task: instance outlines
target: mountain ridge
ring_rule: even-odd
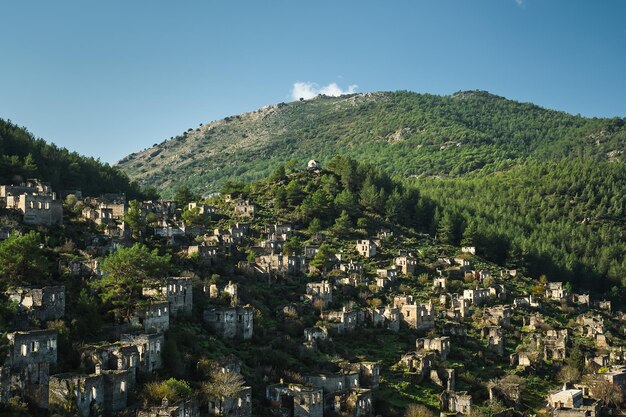
[[[623,151],[626,141],[624,119],[587,118],[541,107],[531,103],[521,103],[483,91],[462,91],[446,96],[398,91],[353,94],[336,97],[319,96],[313,99],[268,105],[254,111],[219,119],[121,159],[116,166],[143,186],[154,186],[165,195],[171,195],[176,187],[185,185],[204,195],[217,191],[225,182],[255,180],[267,175],[278,165],[294,159],[301,164],[312,158],[325,162],[338,153],[371,162],[401,177],[426,176],[456,177],[470,173],[500,170],[528,160],[536,161],[577,157],[602,161],[624,161]]]

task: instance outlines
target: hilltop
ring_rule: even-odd
[[[228,117],[194,128],[150,148],[130,155],[118,162],[118,167],[143,186],[155,186],[164,196],[172,195],[175,188],[183,184],[204,195],[217,191],[227,181],[249,181],[266,177],[278,164],[293,160],[300,165],[313,157],[325,163],[335,155],[351,156],[361,161],[366,161],[401,177],[457,177],[472,173],[488,173],[504,170],[523,162],[581,158],[588,161],[625,162],[626,129],[623,119],[586,118],[513,101],[482,91],[459,92],[449,96],[440,96],[400,91],[345,95],[338,97],[319,96],[313,99],[267,106],[256,111]]]
[[[24,127],[17,126],[9,120],[0,119],[0,184],[19,184],[30,178],[38,178],[48,183],[58,192],[79,190],[85,195],[97,195],[107,192],[125,193],[130,197],[138,197],[142,194],[137,184],[130,181],[128,177],[117,169],[92,157],[86,157],[49,143],[42,139],[36,137]]]

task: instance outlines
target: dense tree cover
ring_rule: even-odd
[[[151,250],[143,244],[137,243],[131,247],[127,248],[121,247],[104,259],[102,266],[103,278],[91,283],[92,287],[97,290],[101,299],[108,311],[112,313],[119,319],[128,319],[147,300],[141,291],[145,288],[156,288],[164,285],[170,265],[171,258],[169,255],[159,256],[157,249]]]
[[[525,264],[533,275],[547,274],[552,280],[568,280],[587,288],[605,289],[618,284],[626,285],[626,170],[622,164],[603,163],[575,160],[544,163],[527,163],[501,173],[457,179],[422,179],[416,182],[421,192],[437,205],[434,224],[438,237],[453,244],[476,245],[482,255],[500,263],[521,266]]]
[[[50,275],[50,268],[51,264],[45,254],[45,250],[40,247],[42,240],[40,234],[34,231],[32,231],[24,235],[19,235],[15,234],[4,241],[0,242],[0,290],[12,287],[35,285],[40,285],[46,282]]]
[[[399,91],[392,93],[378,93],[337,97],[320,97],[310,100],[282,105],[266,113],[262,110],[217,123],[210,129],[202,130],[161,144],[157,147],[126,158],[120,166],[132,178],[160,188],[169,195],[182,183],[203,194],[218,190],[225,181],[244,182],[265,178],[271,174],[278,178],[284,176],[286,162],[297,161],[301,166],[312,157],[326,164],[334,155],[344,155],[368,162],[393,174],[405,177],[429,175],[458,176],[473,172],[495,172],[528,160],[555,160],[580,156],[590,161],[624,160],[623,150],[626,144],[625,120],[618,118],[609,119],[585,118],[509,100],[481,91],[460,92],[450,96],[439,96]]]
[[[53,144],[46,143],[43,139],[37,139],[23,127],[19,127],[9,121],[0,119],[0,183],[6,184],[19,183],[29,178],[39,178],[50,183],[55,191],[79,189],[86,195],[98,195],[109,192],[124,192],[130,197],[140,197],[142,194],[137,184],[129,181],[128,177],[117,169],[92,158],[82,156],[75,152],[71,152],[64,148],[60,148]]]

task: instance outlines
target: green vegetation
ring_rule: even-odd
[[[96,159],[82,156],[75,152],[46,143],[43,139],[36,139],[26,128],[20,127],[8,121],[0,119],[0,184],[18,184],[29,178],[38,178],[50,183],[53,189],[58,191],[80,189],[84,195],[98,195],[109,192],[125,192],[130,198],[143,196],[136,183],[131,183],[128,177],[115,168]]]
[[[117,318],[128,318],[141,306],[146,297],[141,293],[144,287],[152,287],[157,288],[163,285],[169,269],[171,259],[169,255],[159,256],[157,249],[151,250],[146,246],[138,243],[128,248],[121,247],[106,258],[103,263],[102,268],[104,275],[101,279],[92,282],[92,287],[97,290],[102,301],[109,312],[114,314]]]
[[[361,161],[366,161],[392,174],[405,178],[412,176],[459,176],[474,172],[491,173],[507,169],[522,162],[583,158],[587,161],[624,161],[626,138],[624,119],[590,119],[512,101],[481,91],[460,92],[449,96],[439,96],[401,91],[400,92],[360,94],[337,97],[320,97],[300,102],[284,103],[208,124],[146,150],[129,156],[120,161],[119,167],[133,179],[157,188],[170,197],[178,186],[185,185],[202,194],[218,191],[225,182],[246,182],[267,177],[271,174],[277,178],[284,174],[281,165],[295,161],[301,166],[312,157],[325,164],[336,155],[351,156]]]

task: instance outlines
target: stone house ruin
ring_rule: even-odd
[[[4,185],[0,186],[0,201],[3,201],[6,208],[19,211],[23,216],[23,223],[31,225],[39,225],[46,226],[59,225],[63,223],[63,211],[62,202],[52,190],[50,186],[36,179],[30,179],[26,182],[18,186],[10,185]]]
[[[545,294],[546,299],[551,300],[555,300],[559,301],[565,298],[569,295],[562,282],[549,282],[546,287]]]
[[[267,385],[266,390],[266,398],[271,408],[279,410],[281,416],[296,417],[323,417],[324,411],[324,402],[322,389],[309,387],[299,384],[285,384],[281,382],[280,384]]]
[[[48,286],[38,289],[34,288],[30,289],[24,288],[18,288],[7,291],[7,294],[10,300],[18,304],[18,308],[23,312],[42,322],[61,319],[64,315],[65,311],[65,286]]]
[[[377,245],[374,241],[367,239],[363,240],[357,240],[356,247],[357,252],[362,256],[368,258],[375,256],[377,252]]]
[[[188,277],[168,277],[166,281],[166,285],[156,289],[144,288],[143,293],[149,296],[166,299],[169,304],[169,313],[172,317],[181,316],[187,316],[191,315],[193,304],[193,287],[192,278]]]
[[[150,333],[157,332],[164,332],[168,330],[170,321],[169,318],[169,303],[166,301],[158,301],[150,304],[144,310],[140,311],[136,319],[131,319],[131,322],[136,320],[143,328],[145,332]]]
[[[438,352],[440,360],[445,361],[451,349],[450,341],[450,337],[442,336],[444,337],[424,338],[420,338],[416,339],[416,350],[434,351]]]
[[[459,392],[447,390],[441,393],[440,400],[440,408],[443,412],[456,414],[467,415],[471,413],[472,404],[472,400],[471,395],[464,391],[459,391]]]
[[[318,300],[323,301],[324,307],[328,307],[329,304],[332,303],[332,292],[333,286],[326,279],[321,282],[317,283],[307,283],[306,287],[306,291],[305,298],[313,302]]]
[[[138,370],[143,373],[150,373],[163,367],[162,353],[164,346],[164,336],[161,332],[157,334],[140,334],[136,335],[126,334],[121,335],[120,341],[130,346],[135,346],[137,349],[139,357]]]
[[[226,338],[235,338],[247,340],[253,337],[253,308],[248,305],[245,306],[223,307],[212,307],[205,310],[203,315],[204,321],[211,330],[221,337]]]
[[[487,326],[482,329],[481,334],[483,338],[488,340],[487,350],[491,351],[500,356],[504,354],[504,340],[502,328],[499,326]]]
[[[417,264],[417,259],[411,254],[401,251],[399,256],[394,259],[394,265],[400,269],[404,275],[414,275]]]
[[[200,417],[200,414],[198,406],[194,400],[190,398],[175,404],[170,404],[166,397],[164,398],[161,405],[140,410],[137,413],[137,417]]]
[[[210,416],[211,415],[241,417],[250,417],[252,413],[252,391],[251,387],[241,387],[241,389],[234,395],[216,400],[209,401],[208,408]]]
[[[393,306],[400,309],[401,317],[404,322],[411,327],[420,330],[430,329],[434,327],[435,311],[432,301],[425,303],[416,303],[412,296],[403,295],[394,297]]]

